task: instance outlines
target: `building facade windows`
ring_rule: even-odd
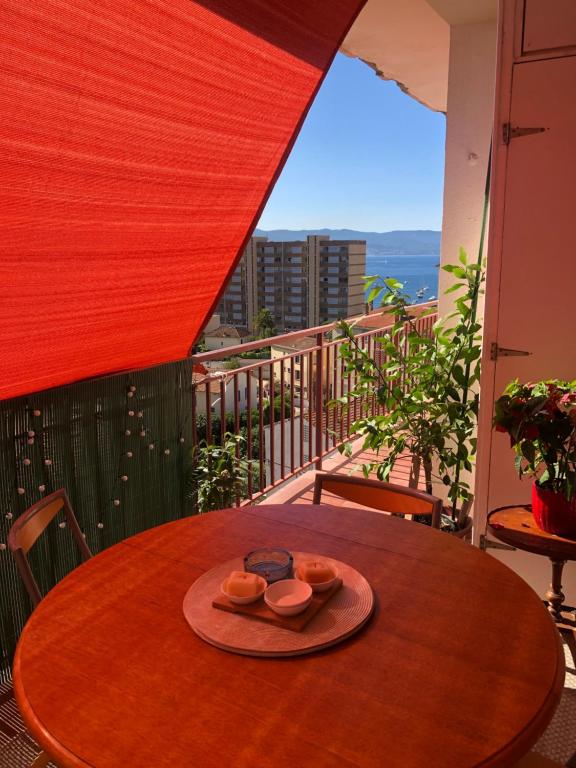
[[[216,310],[221,315],[221,323],[242,324],[250,331],[254,330],[253,323],[260,309],[267,308],[272,314],[278,332],[313,327],[332,318],[336,308],[340,317],[364,313],[364,293],[362,276],[365,272],[366,243],[362,241],[331,241],[326,237],[311,235],[306,241],[290,242],[272,242],[260,237],[252,238]]]

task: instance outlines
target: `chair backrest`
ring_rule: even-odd
[[[337,474],[317,473],[315,480],[314,495],[313,502],[318,505],[321,501],[321,494],[325,491],[361,505],[393,514],[426,515],[431,516],[431,526],[439,529],[442,509],[442,501],[436,497],[408,487],[392,484],[377,480],[352,477]]]
[[[66,493],[63,488],[47,496],[29,508],[17,518],[10,530],[8,537],[8,546],[13,555],[20,574],[34,607],[41,601],[42,597],[29,565],[27,555],[29,551],[49,524],[60,511],[64,512],[67,523],[84,562],[92,556],[80,529]]]

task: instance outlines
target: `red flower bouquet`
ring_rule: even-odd
[[[526,474],[533,476],[539,489],[562,495],[569,503],[575,498],[576,482],[576,381],[552,380],[523,384],[515,380],[508,385],[503,394],[495,403],[494,429],[510,435],[511,445],[516,453],[516,468],[520,477]]]

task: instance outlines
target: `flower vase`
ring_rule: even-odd
[[[546,532],[572,539],[576,539],[576,496],[569,502],[564,495],[543,488],[536,483],[532,484],[532,512],[537,526]]]

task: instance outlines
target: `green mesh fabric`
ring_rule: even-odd
[[[145,529],[194,513],[193,505],[186,493],[192,434],[191,411],[191,362],[186,360],[135,372],[92,380],[11,400],[0,402],[0,638],[0,680],[8,679],[17,639],[30,612],[30,604],[7,546],[8,531],[18,515],[46,494],[62,487],[66,489],[82,530],[93,553]],[[69,531],[59,526],[57,517],[30,553],[30,564],[43,594],[79,563],[79,558]]]

